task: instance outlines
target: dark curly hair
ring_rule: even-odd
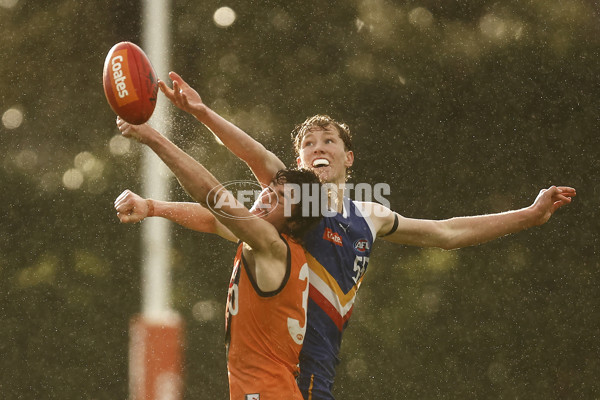
[[[302,215],[302,200],[296,206],[292,208],[292,215],[288,218],[284,229],[281,233],[287,234],[295,241],[302,244],[305,235],[319,223],[322,217],[320,211],[317,216],[311,215]],[[306,169],[290,168],[292,169],[283,169],[278,171],[272,181],[275,184],[283,185],[286,184],[294,184],[304,188],[303,184],[307,184],[311,190],[319,190],[321,193],[321,184],[319,179],[315,173]]]

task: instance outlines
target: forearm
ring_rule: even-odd
[[[216,219],[211,212],[197,203],[189,202],[169,202],[149,199],[146,201],[150,204],[148,216],[162,217],[189,229],[201,232],[211,233],[215,233],[216,229]]]
[[[169,88],[163,81],[159,81],[159,86],[162,92],[178,107],[192,115],[209,129],[237,156],[246,162],[261,183],[268,185],[277,171],[286,166],[272,153],[265,149],[262,145],[236,126],[222,117],[205,105],[198,93],[175,72],[170,72],[169,76],[173,81],[173,89]]]
[[[190,196],[204,207],[207,207],[207,196],[212,189],[220,185],[219,181],[202,165],[182,150],[165,137],[157,132],[144,140],[144,144],[151,148],[171,170],[177,178],[181,185]]]
[[[446,220],[440,222],[444,227],[444,238],[442,247],[448,249],[453,249],[465,247],[487,242],[500,237],[527,229],[536,225],[538,220],[534,210],[530,207],[517,210],[502,213],[467,217],[459,217]]]
[[[237,237],[228,229],[207,209],[198,203],[188,202],[169,202],[147,199],[150,205],[148,217],[155,216],[167,219],[188,229],[200,232],[217,234],[223,238],[234,242],[238,241]]]
[[[392,234],[383,237],[384,240],[400,244],[411,245],[422,247],[436,247],[448,250],[460,248],[479,244],[538,225],[535,211],[530,207],[524,209],[495,214],[454,218],[443,220],[427,220],[406,218],[399,216],[399,222],[397,230]]]
[[[533,204],[528,207],[522,209],[500,213],[476,216],[451,218],[446,220],[424,220],[407,218],[400,216],[397,228],[392,234],[386,235],[382,239],[396,243],[428,247],[437,247],[445,249],[454,249],[483,243],[503,236],[546,223],[555,211],[564,205],[569,204],[576,193],[574,188],[553,186],[548,189],[541,190]],[[379,220],[380,230],[388,228],[391,224],[390,215]]]
[[[143,142],[150,147],[172,171],[188,194],[203,207],[211,212],[217,220],[216,233],[230,240],[235,240],[239,239],[247,243],[257,243],[256,248],[260,247],[269,235],[259,235],[255,233],[265,231],[264,225],[267,225],[267,232],[275,234],[270,236],[278,237],[272,225],[258,218],[253,218],[248,209],[239,203],[206,168],[166,138],[157,132]],[[221,212],[215,212],[216,208]]]
[[[277,171],[285,167],[285,166],[274,154],[269,151],[261,144],[241,129],[225,119],[211,109],[207,107],[202,113],[194,113],[194,116],[218,137],[221,141],[232,153],[245,162],[251,169],[259,181],[264,184],[269,184]]]

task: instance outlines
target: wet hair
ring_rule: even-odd
[[[320,212],[317,216],[310,215],[306,216],[302,216],[302,200],[292,208],[292,215],[287,218],[285,226],[281,233],[288,235],[295,241],[302,244],[305,235],[319,223],[322,217]],[[288,184],[293,184],[301,186],[309,183],[311,190],[321,190],[321,184],[319,179],[315,173],[306,169],[290,168],[292,169],[283,169],[278,171],[272,181],[275,184],[281,185]]]
[[[327,115],[318,115],[320,114],[307,118],[303,123],[296,125],[291,134],[295,151],[299,157],[302,141],[305,135],[316,128],[325,128],[328,126],[333,126],[337,131],[344,144],[346,152],[353,150],[353,146],[349,127],[345,124],[337,121]]]

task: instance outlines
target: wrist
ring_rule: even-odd
[[[146,217],[151,217],[155,216],[154,211],[154,203],[152,199],[146,199],[147,209],[147,213]]]
[[[542,218],[541,214],[534,205],[530,205],[532,206],[527,207],[522,210],[525,216],[524,218],[525,222],[525,227],[526,229],[540,225],[544,222],[541,222]]]
[[[195,106],[193,110],[192,115],[200,122],[204,124],[205,124],[208,119],[209,113],[211,111],[209,107],[204,104],[200,104],[202,105]]]

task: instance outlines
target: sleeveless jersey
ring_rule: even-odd
[[[262,292],[258,287],[248,268],[242,252],[243,242],[239,245],[234,262],[234,267],[229,287],[226,314],[226,324],[228,356],[228,372],[231,400],[301,400],[302,396],[295,380],[298,372],[299,354],[304,339],[306,328],[306,311],[308,295],[308,268],[303,248],[283,235],[282,236],[288,246],[286,275],[279,290],[271,292]]]
[[[308,320],[305,340],[300,356],[300,374],[297,380],[305,400],[334,399],[331,393],[343,332],[352,313],[356,294],[367,268],[371,250],[376,234],[370,218],[363,215],[355,202],[344,197],[344,211],[331,217],[324,217],[318,227],[307,235],[304,243],[308,265],[310,270],[310,284],[308,308]]]

